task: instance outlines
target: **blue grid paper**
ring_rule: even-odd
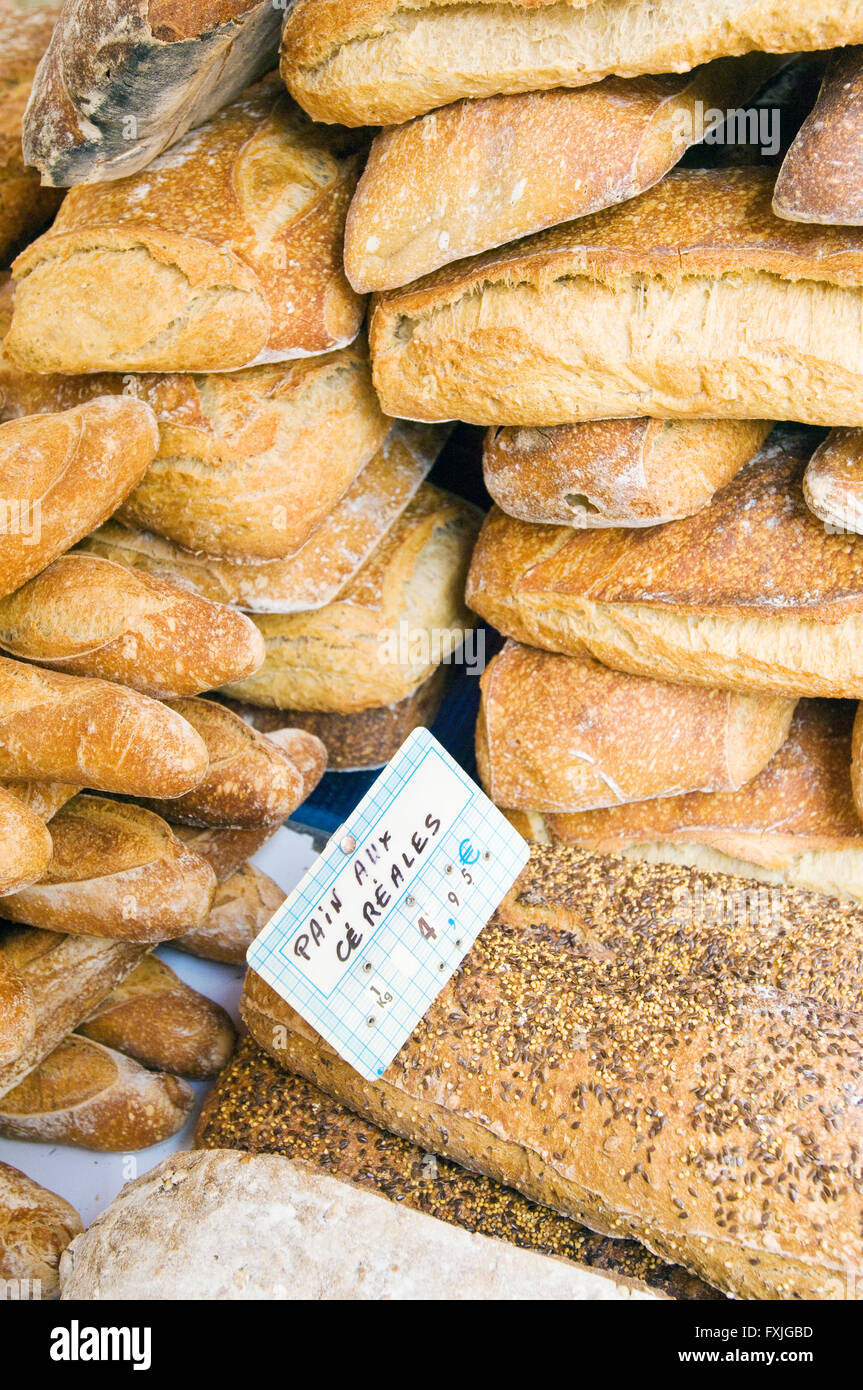
[[[426,729],[415,730],[249,950],[247,961],[363,1077],[372,1081],[384,1072],[469,951],[476,938],[527,862],[528,845]],[[328,897],[338,875],[361,855],[364,846],[378,830],[399,825],[399,807],[392,804],[414,776],[425,786],[446,784],[454,806],[429,850],[372,930],[362,923],[363,941],[336,985],[325,992],[304,975],[285,948],[299,926]],[[418,926],[420,916],[436,931],[436,940],[427,939]],[[341,845],[347,835],[357,842],[349,855]],[[438,802],[429,805],[439,815]]]

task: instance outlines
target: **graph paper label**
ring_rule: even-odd
[[[248,963],[366,1079],[376,1079],[386,1069],[457,968],[528,860],[528,845],[425,728],[411,736],[248,952]]]

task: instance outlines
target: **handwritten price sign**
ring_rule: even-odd
[[[249,950],[248,963],[364,1077],[374,1080],[383,1073],[464,958],[476,938],[527,862],[528,845],[425,728],[413,733],[330,844]]]

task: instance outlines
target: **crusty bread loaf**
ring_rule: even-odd
[[[43,781],[31,781],[7,780],[0,782],[0,790],[12,795],[41,820],[47,824],[60,808],[81,789],[73,785]]]
[[[249,726],[237,713],[212,700],[187,699],[172,702],[170,708],[183,717],[203,738],[209,757],[209,767],[199,785],[181,797],[167,800],[148,799],[146,805],[168,820],[193,826],[250,829],[280,825],[294,812],[323,774],[326,766],[326,750],[312,735],[297,731],[295,757]]]
[[[721,1296],[678,1266],[667,1266],[634,1241],[608,1240],[490,1180],[370,1124],[299,1077],[284,1071],[247,1036],[207,1097],[195,1131],[196,1149],[233,1149],[256,1153],[277,1153],[457,1226],[646,1285],[659,1293],[677,1299],[713,1300]]]
[[[13,1088],[49,1054],[140,962],[146,951],[146,946],[99,937],[59,934],[48,931],[3,927],[0,931],[0,957],[7,971],[17,971],[24,981],[31,1000],[35,1018],[35,1032],[18,1057],[0,1066],[0,1097]]]
[[[449,682],[450,668],[441,666],[408,697],[387,705],[351,714],[291,710],[286,712],[225,700],[248,722],[278,742],[291,731],[282,729],[286,719],[296,729],[307,731],[323,743],[327,754],[327,766],[330,771],[350,771],[376,769],[388,763],[415,728],[431,726],[438,714]]]
[[[215,890],[215,875],[207,862],[180,842],[161,818],[142,807],[81,794],[66,805],[50,822],[54,853],[49,869],[39,883],[4,898],[0,910],[10,920],[41,928],[92,935],[99,934],[120,940],[151,945],[178,935],[202,923],[209,911]]]
[[[698,893],[714,890],[730,902],[744,902],[751,885],[731,877],[536,848],[524,874],[380,1082],[367,1083],[251,971],[241,1009],[253,1036],[271,1055],[365,1117],[433,1151],[452,1157],[605,1234],[639,1238],[658,1256],[684,1265],[735,1297],[849,1299],[859,1295],[861,1190],[858,1163],[863,1125],[856,1081],[863,1061],[859,1010],[863,995],[863,919],[860,909],[790,889],[776,889],[770,912],[751,922],[747,910],[718,925],[697,911]]]
[[[850,702],[805,700],[798,704],[788,738],[764,770],[736,792],[696,793],[572,815],[544,815],[530,811],[509,813],[509,818],[525,838],[653,862],[681,864],[708,871],[733,873],[769,884],[785,884],[863,903],[863,824],[853,802],[851,772],[853,706]]]
[[[762,85],[779,60],[757,53],[741,60],[721,60],[688,74],[626,80],[612,78],[581,90],[561,89],[459,102],[383,132],[376,139],[347,216],[344,264],[351,283],[360,293],[400,287],[452,262],[626,200],[651,187],[704,132],[698,111],[738,107]]]
[[[342,264],[343,225],[358,174],[362,137],[314,128],[273,82],[264,82],[180,141],[142,173],[116,182],[76,187],[66,196],[52,228],[23,252],[13,264],[16,286],[13,320],[3,351],[17,367],[37,372],[144,371],[220,371],[327,351],[352,341],[360,328],[364,307],[346,281]]]
[[[483,450],[483,468],[486,488],[504,512],[521,520],[583,528],[655,525],[698,512],[753,456],[772,428],[770,422],[721,420],[664,420],[642,419],[610,420],[543,428],[501,428],[488,431]]]
[[[863,169],[860,152],[863,135],[863,49],[856,47],[839,48],[830,63],[815,106],[796,137],[786,156],[777,178],[773,198],[774,211],[781,217],[796,221],[846,225],[863,225]]]
[[[50,862],[52,851],[51,837],[43,821],[18,798],[0,787],[0,897],[24,887],[42,877]]]
[[[863,706],[858,705],[852,732],[851,758],[851,779],[854,802],[859,816],[863,819],[863,715],[861,711]]]
[[[808,506],[827,527],[839,532],[863,533],[863,431],[850,429],[836,429],[813,453],[803,480],[803,493]]]
[[[244,965],[248,948],[272,918],[287,896],[276,883],[254,865],[247,862],[217,888],[210,913],[199,927],[174,940],[171,946],[199,958],[235,965]]]
[[[91,1013],[76,1033],[132,1058],[149,1069],[201,1080],[217,1075],[231,1056],[235,1035],[229,1016],[220,1006],[188,986],[163,962],[151,955],[146,957],[131,975]]]
[[[62,413],[11,420],[0,424],[0,535],[0,595],[8,594],[28,580],[107,518],[142,477],[159,446],[155,415],[145,403],[123,397],[99,397],[77,408]]]
[[[205,861],[214,872],[217,884],[224,884],[239,870],[272,838],[278,828],[272,826],[249,830],[210,828],[203,829],[176,825],[173,829],[177,838],[190,850]]]
[[[195,1100],[191,1086],[177,1078],[148,1071],[130,1058],[77,1034],[66,1038],[20,1085],[0,1098],[0,1136],[11,1139],[67,1145],[103,1152],[127,1152],[146,1148],[170,1138],[182,1128]]]
[[[613,74],[627,77],[646,73],[682,71],[714,58],[760,50],[783,53],[863,42],[863,18],[854,0],[810,0],[793,7],[788,0],[719,0],[708,8],[696,0],[673,0],[645,11],[641,0],[401,0],[295,0],[288,12],[282,38],[282,73],[292,93],[317,120],[361,124],[397,124],[462,98],[587,85]]]
[[[365,467],[309,539],[295,554],[283,560],[241,563],[192,552],[151,533],[108,522],[82,543],[82,549],[148,572],[161,575],[215,601],[230,603],[249,612],[295,612],[322,607],[334,601],[366,562],[414,498],[444,442],[445,434],[440,428],[397,422],[373,459]]]
[[[45,779],[131,795],[172,797],[182,795],[198,784],[207,770],[208,758],[202,739],[183,718],[161,703],[118,684],[47,670],[0,656],[0,777],[19,780]]]
[[[22,124],[36,68],[48,44],[59,10],[59,6],[41,6],[32,12],[6,6],[0,14],[0,263],[8,264],[8,256],[18,242],[35,236],[53,216],[60,202],[61,195],[41,186],[37,171],[27,166],[22,150]]]
[[[805,435],[776,431],[759,455],[698,515],[644,531],[605,530],[587,531],[529,525],[493,511],[475,548],[467,589],[467,603],[502,632],[532,645],[577,656],[586,652],[611,668],[668,680],[748,691],[858,698],[863,696],[861,587],[863,544],[857,537],[830,535],[805,505],[801,483],[812,442]]]
[[[44,1300],[57,1298],[59,1291],[58,1267],[61,1254],[72,1239],[84,1231],[81,1219],[73,1207],[61,1197],[46,1189],[12,1166],[0,1161],[0,1280],[28,1283],[30,1296]]]
[[[0,1068],[5,1066],[19,1057],[33,1040],[36,1028],[36,1014],[31,988],[18,968],[0,954]]]
[[[388,293],[375,300],[370,330],[375,383],[386,413],[433,421],[454,418],[481,425],[551,425],[620,417],[771,419],[826,425],[863,425],[863,341],[859,329],[863,291],[863,232],[801,225],[777,219],[771,208],[772,170],[756,167],[725,170],[676,170],[637,199],[441,271],[409,288]]]
[[[61,186],[112,179],[141,170],[177,138],[239,95],[247,84],[273,65],[282,16],[271,0],[207,0],[191,4],[165,0],[66,0],[55,32],[37,76],[27,114],[24,137],[27,162],[40,169],[45,184]]]
[[[290,1302],[508,1300],[605,1300],[655,1297],[644,1289],[453,1227],[275,1155],[253,1156],[232,1151],[177,1153],[126,1187],[62,1259],[62,1298],[69,1300],[174,1300]]]
[[[10,655],[72,674],[111,680],[157,698],[189,696],[251,674],[263,663],[265,651],[261,635],[246,616],[225,605],[211,602],[164,578],[137,571],[92,554],[71,553],[61,557],[16,592],[0,600],[0,647]]]
[[[465,575],[480,516],[478,510],[463,500],[425,483],[394,527],[334,603],[313,612],[285,615],[264,615],[256,619],[267,646],[266,661],[256,676],[224,686],[224,694],[249,703],[283,709],[316,710],[349,714],[399,701],[415,691],[451,654],[474,625],[463,604]]]
[[[737,789],[761,771],[786,738],[795,703],[782,697],[683,686],[612,671],[586,656],[566,657],[509,642],[488,666],[481,680],[482,700],[476,735],[477,760],[483,787],[501,808],[554,813],[576,812],[694,791],[728,791]]]

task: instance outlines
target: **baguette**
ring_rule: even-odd
[[[0,791],[9,793],[46,824],[50,821],[57,811],[79,791],[79,787],[67,784],[39,781],[6,780],[0,783]]]
[[[174,940],[172,946],[188,954],[207,960],[240,966],[244,965],[249,947],[275,914],[287,896],[277,884],[253,864],[246,863],[217,887],[210,914],[199,927]]]
[[[295,97],[316,120],[354,124],[397,124],[462,98],[589,85],[607,77],[686,70],[712,59],[760,50],[785,53],[863,42],[863,16],[855,0],[810,0],[792,7],[788,0],[720,0],[708,9],[696,0],[673,0],[646,10],[642,0],[468,0],[373,0],[360,6],[343,0],[295,0],[288,12],[282,38],[282,74]]]
[[[38,173],[27,165],[22,152],[22,123],[37,66],[48,44],[59,11],[57,7],[44,6],[30,13],[5,7],[0,16],[0,176],[0,262],[6,265],[10,253],[17,244],[36,235],[53,216],[60,202],[61,195],[40,185]]]
[[[863,226],[863,169],[860,158],[860,145],[863,134],[863,48],[843,46],[832,58],[814,108],[797,135],[783,162],[774,188],[773,207],[778,216],[794,221]]]
[[[30,1296],[45,1300],[57,1298],[59,1293],[58,1271],[60,1256],[72,1239],[83,1232],[83,1225],[76,1210],[61,1197],[43,1187],[12,1166],[0,1161],[0,1280],[28,1282]]]
[[[200,827],[251,829],[282,824],[302,802],[321,778],[326,766],[326,749],[311,735],[298,731],[290,752],[251,728],[239,715],[212,700],[175,700],[170,707],[200,733],[209,754],[209,768],[202,781],[186,795],[170,800],[147,800],[146,805],[168,820]]]
[[[645,531],[586,531],[528,525],[493,511],[476,545],[467,588],[468,605],[505,634],[535,646],[577,656],[587,653],[612,668],[654,678],[752,692],[854,698],[863,697],[863,636],[859,609],[863,592],[863,543],[856,537],[829,535],[805,505],[801,484],[812,441],[796,432],[776,432],[758,456],[698,515]]]
[[[196,1149],[229,1149],[257,1153],[277,1153],[451,1224],[625,1279],[636,1281],[663,1295],[679,1299],[713,1300],[721,1296],[681,1268],[664,1264],[636,1242],[606,1239],[507,1188],[369,1124],[307,1082],[279,1068],[248,1036],[241,1040],[234,1057],[208,1095],[194,1133]]]
[[[15,1059],[0,1066],[0,1096],[12,1089],[42,1061],[142,960],[147,947],[124,941],[19,928],[0,930],[0,959],[8,972],[17,970],[29,992],[35,1017],[35,1030],[32,1039]]]
[[[342,265],[343,222],[357,180],[362,137],[316,129],[271,82],[263,82],[182,140],[143,173],[114,183],[80,186],[68,193],[52,228],[24,251],[13,264],[16,288],[12,325],[4,344],[4,354],[16,367],[35,372],[150,371],[221,371],[326,352],[353,341],[359,331],[364,307],[346,281]]]
[[[159,437],[155,417],[146,403],[122,397],[100,397],[73,409],[61,413],[10,420],[0,425],[0,493],[2,500],[0,563],[0,598],[18,588],[109,517],[141,478],[155,455]]]
[[[767,884],[784,884],[863,904],[863,824],[855,808],[851,775],[853,705],[848,702],[804,700],[797,706],[788,738],[764,770],[736,792],[696,793],[573,815],[542,814],[529,811],[508,814],[524,838],[657,863],[674,863],[714,872],[732,873]]]
[[[416,691],[455,650],[474,625],[463,604],[464,580],[480,514],[472,505],[425,483],[394,527],[335,603],[314,612],[256,617],[267,647],[266,662],[254,677],[222,687],[225,694],[241,701],[268,707],[352,714],[400,701]]]
[[[838,429],[833,431],[812,455],[803,480],[804,496],[809,509],[832,531],[859,533],[863,532],[863,431]]]
[[[16,1060],[33,1041],[36,1029],[36,1012],[31,990],[25,978],[16,967],[0,955],[0,1068]]]
[[[150,1147],[175,1135],[183,1126],[195,1100],[191,1086],[177,1078],[148,1071],[128,1057],[81,1036],[74,1035],[65,1039],[21,1084],[0,1099],[0,1136],[8,1139],[66,1145],[101,1152],[127,1152]]]
[[[328,771],[352,771],[376,769],[390,761],[414,729],[432,725],[440,709],[449,681],[450,669],[442,665],[410,695],[391,704],[351,714],[291,710],[287,712],[244,704],[225,698],[225,702],[250,723],[278,742],[294,731],[281,728],[287,718],[295,729],[314,735],[326,748]]]
[[[639,419],[598,421],[584,424],[537,429],[503,427],[488,431],[483,450],[484,479],[489,493],[504,512],[521,520],[589,529],[613,526],[652,526],[692,514],[709,504],[716,491],[730,481],[763,444],[773,426],[769,422],[718,420],[669,421]]]
[[[172,828],[176,837],[188,849],[207,863],[214,873],[217,885],[223,885],[248,862],[273,836],[279,827],[271,826],[247,830],[212,828],[201,829],[177,825]]]
[[[66,0],[51,42],[37,74],[24,125],[25,160],[40,170],[44,184],[62,186],[113,179],[140,171],[177,138],[238,96],[247,84],[273,65],[282,15],[271,0],[239,0],[178,6],[170,0],[113,0]],[[129,112],[135,113],[134,133],[130,132]]]
[[[712,888],[733,903],[748,892],[745,880],[541,849],[382,1080],[368,1084],[250,971],[241,1010],[254,1038],[279,1061],[374,1123],[477,1170],[604,1234],[641,1239],[658,1257],[681,1264],[736,1298],[854,1298],[860,1275],[861,1184],[857,1158],[863,1136],[857,1084],[861,1063],[860,1007],[863,985],[860,910],[790,889],[778,889],[771,913],[753,926],[745,913],[718,928],[687,906]]]
[[[620,417],[795,420],[818,425],[863,425],[863,342],[859,329],[863,287],[863,235],[853,229],[807,227],[777,219],[771,208],[773,177],[769,167],[715,170],[676,170],[637,199],[476,258],[375,300],[370,329],[374,379],[385,413],[430,421],[454,418],[481,425],[554,425]]]
[[[506,809],[569,813],[695,791],[734,791],[760,773],[787,737],[795,702],[779,697],[673,685],[610,671],[588,657],[561,657],[509,642],[488,666],[481,680],[482,701],[476,734],[477,761],[483,787],[496,804]]]
[[[622,80],[614,77],[582,90],[535,91],[458,103],[382,132],[375,140],[349,212],[346,226],[345,264],[348,277],[357,292],[390,290],[402,286],[453,262],[632,198],[657,182],[701,136],[699,111],[740,107],[776,69],[778,60],[758,53],[742,60],[723,60],[687,74]]]
[[[218,1075],[231,1056],[236,1033],[224,1009],[189,987],[164,963],[152,955],[146,957],[131,975],[101,1003],[76,1032],[105,1047],[120,1052],[149,1069],[201,1080]]]
[[[25,887],[41,878],[48,868],[52,853],[51,837],[43,821],[18,798],[0,787],[0,897]]]
[[[852,731],[851,754],[851,778],[853,798],[858,815],[863,819],[863,715],[860,710],[863,706],[858,705]]]
[[[39,883],[2,899],[2,913],[12,921],[52,930],[102,936],[150,946],[198,926],[209,912],[215,890],[215,877],[210,866],[175,837],[166,822],[142,807],[81,794],[66,805],[50,822],[54,853],[48,871]]]
[[[208,759],[204,742],[186,721],[165,705],[118,684],[59,673],[0,657],[0,777],[19,780],[48,779],[110,792],[146,796],[179,796],[196,786],[207,771]]]
[[[160,577],[139,572],[92,554],[72,553],[62,557],[12,595],[0,600],[0,647],[10,655],[72,674],[117,682],[151,696],[166,699],[192,695],[254,673],[265,660],[264,643],[251,620],[225,605],[214,603]]]

